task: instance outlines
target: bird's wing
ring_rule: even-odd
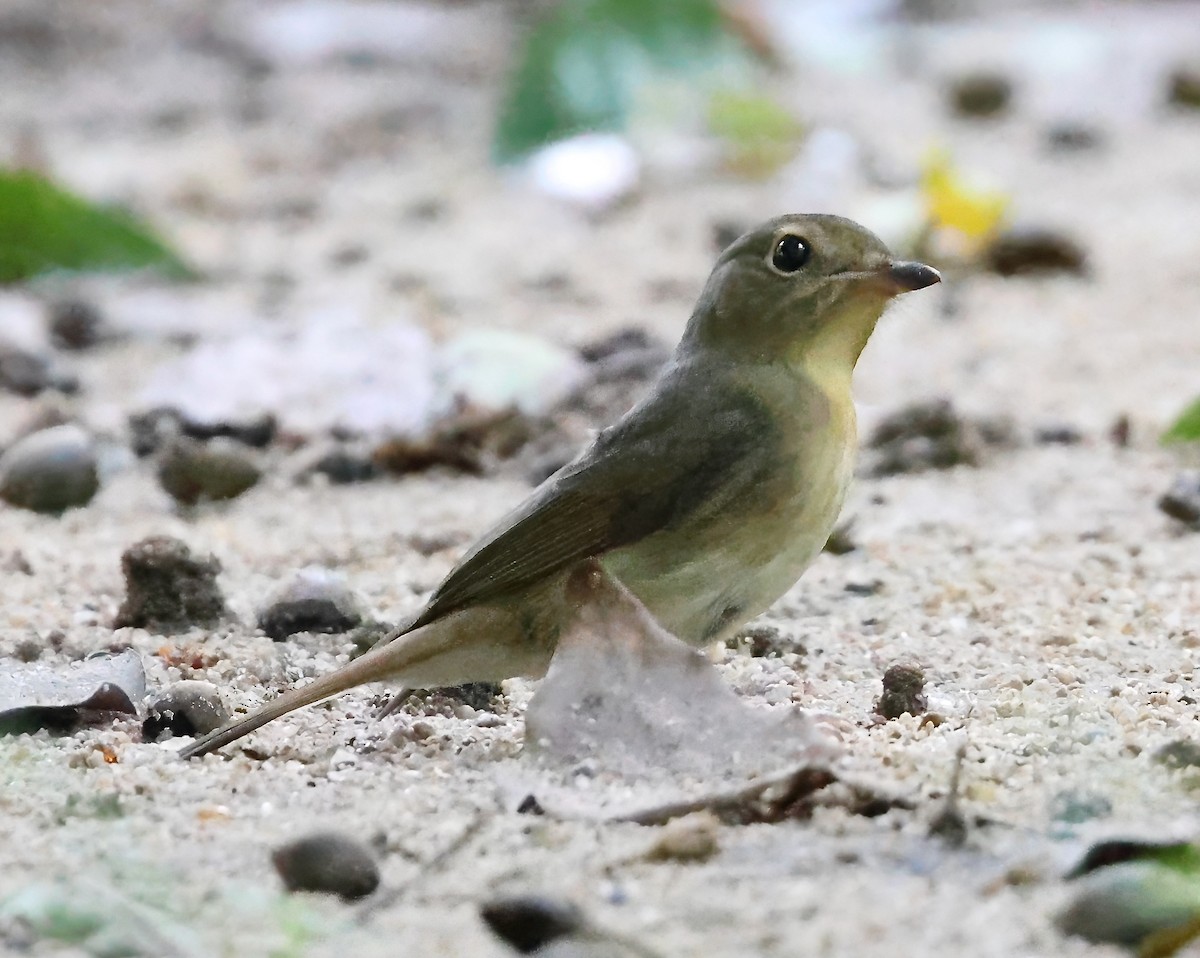
[[[554,475],[480,541],[445,579],[410,628],[420,627],[462,607],[491,599],[537,581],[580,560],[633,544],[658,531],[670,529],[698,513],[717,515],[742,496],[750,494],[769,469],[777,448],[773,418],[752,393],[711,376],[703,381],[687,371],[677,371],[663,378],[650,398],[601,435],[584,454]],[[703,428],[688,428],[687,420],[704,422]]]

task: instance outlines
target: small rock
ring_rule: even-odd
[[[1113,810],[1112,801],[1105,795],[1090,790],[1067,789],[1053,795],[1049,804],[1049,812],[1051,820],[1067,825],[1079,825],[1093,820],[1111,817]]]
[[[42,643],[36,638],[32,637],[27,637],[18,641],[14,649],[14,656],[21,662],[26,664],[34,662],[40,658],[43,651]]]
[[[190,506],[202,501],[223,501],[238,497],[258,483],[262,472],[237,445],[226,439],[216,439],[206,444],[179,438],[173,441],[163,454],[158,467],[158,478],[163,488],[180,504]]]
[[[321,455],[306,471],[312,474],[323,475],[334,485],[342,485],[369,481],[379,476],[379,471],[369,452],[364,450],[356,450],[346,446],[339,446]]]
[[[989,445],[1001,446],[1010,444],[1013,439],[1011,425],[1002,420],[969,419],[959,415],[948,400],[937,399],[911,404],[889,416],[878,425],[868,444],[871,451],[864,471],[875,477],[968,465],[975,466],[981,462],[984,450]]]
[[[17,441],[0,458],[0,498],[14,506],[41,513],[56,514],[88,504],[99,488],[96,451],[91,437],[77,425],[60,425],[31,434]]]
[[[169,633],[215,623],[225,614],[225,603],[216,581],[221,565],[213,556],[195,558],[186,544],[172,537],[156,536],[142,540],[124,552],[121,561],[127,592],[114,621],[114,628],[137,627],[161,633]]]
[[[1053,152],[1071,154],[1095,150],[1104,145],[1104,136],[1097,128],[1080,123],[1068,122],[1063,121],[1050,126],[1046,129],[1044,135],[1046,147]]]
[[[1155,751],[1153,756],[1155,761],[1169,768],[1193,768],[1200,767],[1200,742],[1189,739],[1181,739],[1166,744]]]
[[[1133,425],[1129,415],[1122,413],[1114,420],[1109,429],[1109,438],[1115,447],[1123,449],[1130,446],[1133,436]]]
[[[752,657],[777,657],[785,652],[798,651],[792,645],[788,637],[776,626],[764,623],[748,625],[726,641],[726,647],[735,650],[743,650]]]
[[[1176,67],[1172,72],[1168,80],[1167,100],[1170,105],[1187,109],[1200,109],[1200,64]]]
[[[1063,233],[1047,228],[1031,227],[1013,229],[1003,232],[993,240],[983,254],[986,268],[1004,277],[1065,273],[1078,276],[1088,275],[1087,256],[1078,242]]]
[[[23,396],[32,396],[55,386],[55,380],[49,360],[12,344],[0,340],[0,388]]]
[[[673,820],[660,828],[658,837],[646,854],[646,858],[651,861],[697,862],[707,860],[719,850],[718,839],[721,823],[717,816],[709,810],[702,810]]]
[[[353,648],[350,654],[351,658],[356,658],[368,651],[384,638],[395,631],[396,627],[393,623],[384,622],[370,619],[365,621],[350,631],[347,637]]]
[[[878,594],[883,590],[883,580],[875,579],[863,582],[851,581],[844,583],[843,590],[848,594],[865,597],[872,596]]]
[[[1077,445],[1083,441],[1083,433],[1077,428],[1068,424],[1042,426],[1035,431],[1034,441],[1042,445]]]
[[[301,632],[320,633],[344,633],[357,626],[362,620],[362,614],[357,600],[340,575],[328,569],[312,566],[301,570],[280,588],[258,616],[258,627],[274,641],[283,641],[290,635]]]
[[[272,861],[288,891],[311,891],[337,895],[346,901],[364,898],[375,890],[380,882],[380,875],[374,858],[365,846],[354,840],[338,833],[328,832],[311,835],[280,847],[273,852]]]
[[[1200,472],[1185,472],[1177,476],[1169,490],[1158,500],[1158,508],[1168,516],[1195,529],[1200,529]]]
[[[852,535],[854,523],[853,518],[838,524],[831,533],[824,547],[823,551],[836,556],[844,555],[854,551],[858,547]]]
[[[80,300],[63,300],[51,304],[47,310],[47,324],[51,342],[56,348],[68,351],[89,350],[101,342],[105,334],[105,322],[102,314],[94,305]]]
[[[927,707],[924,692],[925,675],[922,668],[913,664],[894,664],[887,669],[882,680],[883,691],[875,706],[875,712],[887,720],[895,719],[906,713],[915,716],[924,713]]]
[[[533,895],[495,899],[481,906],[481,917],[496,936],[520,953],[530,954],[556,939],[576,934],[584,927],[584,918],[578,907],[570,903]]]
[[[231,716],[221,698],[218,688],[211,683],[194,680],[186,680],[176,683],[150,705],[148,715],[142,726],[143,740],[154,743],[164,737],[202,735],[215,730],[227,722]]]
[[[503,694],[502,686],[498,683],[492,682],[475,682],[456,686],[437,689],[438,695],[459,701],[477,711],[495,711],[495,699]]]
[[[974,72],[952,79],[947,92],[950,110],[957,116],[968,118],[995,118],[1005,113],[1010,107],[1013,95],[1013,87],[1011,81],[1001,74],[992,72]]]

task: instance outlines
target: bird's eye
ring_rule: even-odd
[[[811,246],[802,238],[793,234],[786,234],[778,241],[772,254],[772,264],[774,268],[784,273],[792,273],[804,266],[811,254]]]

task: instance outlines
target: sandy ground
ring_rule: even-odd
[[[1051,921],[1067,890],[1058,877],[1089,839],[1101,834],[1194,835],[1194,780],[1153,760],[1156,748],[1194,735],[1200,549],[1154,507],[1179,465],[1153,437],[1195,389],[1200,330],[1200,118],[1169,115],[1154,100],[1174,51],[1200,52],[1200,23],[1171,4],[1113,4],[965,24],[940,38],[910,70],[800,67],[780,79],[780,94],[814,125],[838,124],[860,136],[885,167],[909,170],[932,141],[948,145],[961,165],[989,173],[1012,194],[1020,219],[1064,227],[1089,250],[1091,279],[970,280],[948,319],[935,292],[898,305],[877,331],[856,376],[865,424],[913,400],[944,394],[972,413],[1011,416],[1023,432],[1067,422],[1083,431],[1082,444],[996,450],[982,467],[858,482],[847,508],[860,549],[820,560],[767,616],[803,652],[764,660],[726,652],[720,668],[751,703],[792,702],[839,717],[848,769],[908,796],[916,806],[870,819],[827,808],[810,821],[720,829],[718,855],[699,865],[645,861],[656,831],[641,826],[563,823],[514,814],[498,798],[493,767],[519,752],[529,683],[511,682],[498,718],[432,708],[433,736],[413,742],[410,714],[374,721],[380,691],[359,690],[270,726],[254,739],[266,762],[239,752],[188,764],[171,761],[177,743],[141,744],[137,723],[0,739],[0,896],[58,877],[135,898],[173,915],[198,955],[507,955],[477,918],[478,903],[498,893],[539,891],[576,900],[594,919],[662,955],[1104,954],[1104,949],[1060,936]],[[82,191],[133,202],[209,272],[207,283],[180,293],[100,284],[88,292],[140,336],[72,361],[84,384],[79,414],[99,429],[115,429],[150,367],[180,351],[170,331],[206,336],[239,323],[282,324],[332,301],[374,316],[408,315],[442,334],[476,324],[518,328],[574,344],[632,323],[675,338],[712,259],[712,224],[776,214],[804,192],[792,178],[750,183],[711,172],[655,176],[625,206],[594,220],[512,184],[482,161],[506,27],[469,63],[285,64],[263,75],[205,36],[231,3],[192,14],[168,4],[51,4],[63,32],[43,60],[0,57],[0,152],[31,130],[53,171]],[[163,646],[214,653],[207,675],[240,707],[296,678],[329,670],[348,650],[336,636],[273,643],[253,630],[254,611],[275,582],[308,562],[338,567],[382,620],[412,612],[456,559],[455,546],[424,557],[408,544],[415,532],[469,540],[524,494],[522,482],[436,474],[341,488],[300,487],[278,474],[229,506],[176,516],[143,463],[114,474],[91,506],[57,520],[0,508],[0,561],[19,551],[34,573],[1,572],[0,657],[28,638],[65,634],[49,664],[125,643],[143,653],[152,690],[185,676],[157,654]],[[110,627],[122,594],[119,553],[151,533],[173,534],[224,563],[222,585],[239,622],[170,638]],[[285,906],[268,851],[291,837],[330,826],[379,843],[384,886],[378,905],[348,906],[317,898]],[[1013,118],[982,126],[947,120],[938,77],[968,59],[1028,71]],[[870,718],[883,669],[902,658],[924,664],[939,724]],[[963,747],[962,808],[976,824],[958,851],[925,837]],[[1081,115],[1106,135],[1096,151],[1054,157],[1041,144],[1047,121]],[[1043,54],[1015,52],[1073,28],[1084,65],[1056,76]],[[29,401],[0,396],[0,436],[9,437],[30,414]],[[1107,428],[1122,413],[1133,420],[1133,445],[1115,448]],[[446,6],[490,25],[507,23],[503,8]],[[116,795],[120,817],[94,817],[88,802]],[[351,244],[365,249],[363,261],[339,267],[335,253]],[[845,587],[879,580],[870,596]]]

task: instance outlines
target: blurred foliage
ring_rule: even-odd
[[[1161,441],[1165,444],[1200,441],[1200,397],[1197,397],[1178,417],[1162,436]]]
[[[708,123],[711,131],[726,142],[730,150],[729,164],[737,172],[753,176],[767,175],[786,163],[795,153],[804,131],[802,124],[778,103],[764,95],[725,90],[715,92],[709,100]]]
[[[951,232],[956,236],[961,253],[970,258],[987,244],[998,232],[1004,224],[1009,204],[1009,197],[1001,192],[971,181],[954,168],[947,153],[939,150],[930,154],[926,161],[922,178],[922,189],[932,229]]]
[[[1149,843],[1116,839],[1094,845],[1069,877],[1076,880],[1080,889],[1057,919],[1061,929],[1094,942],[1106,942],[1130,946],[1140,958],[1167,958],[1200,936],[1200,849],[1190,843]]]
[[[506,91],[493,144],[494,160],[508,163],[549,142],[588,131],[617,131],[623,129],[640,87],[658,75],[697,76],[731,58],[744,58],[745,52],[739,41],[727,30],[716,0],[564,0],[530,31]]]
[[[0,284],[17,283],[45,273],[57,271],[104,271],[154,268],[174,278],[186,278],[192,273],[177,255],[127,213],[94,205],[64,190],[33,171],[0,171]]]

